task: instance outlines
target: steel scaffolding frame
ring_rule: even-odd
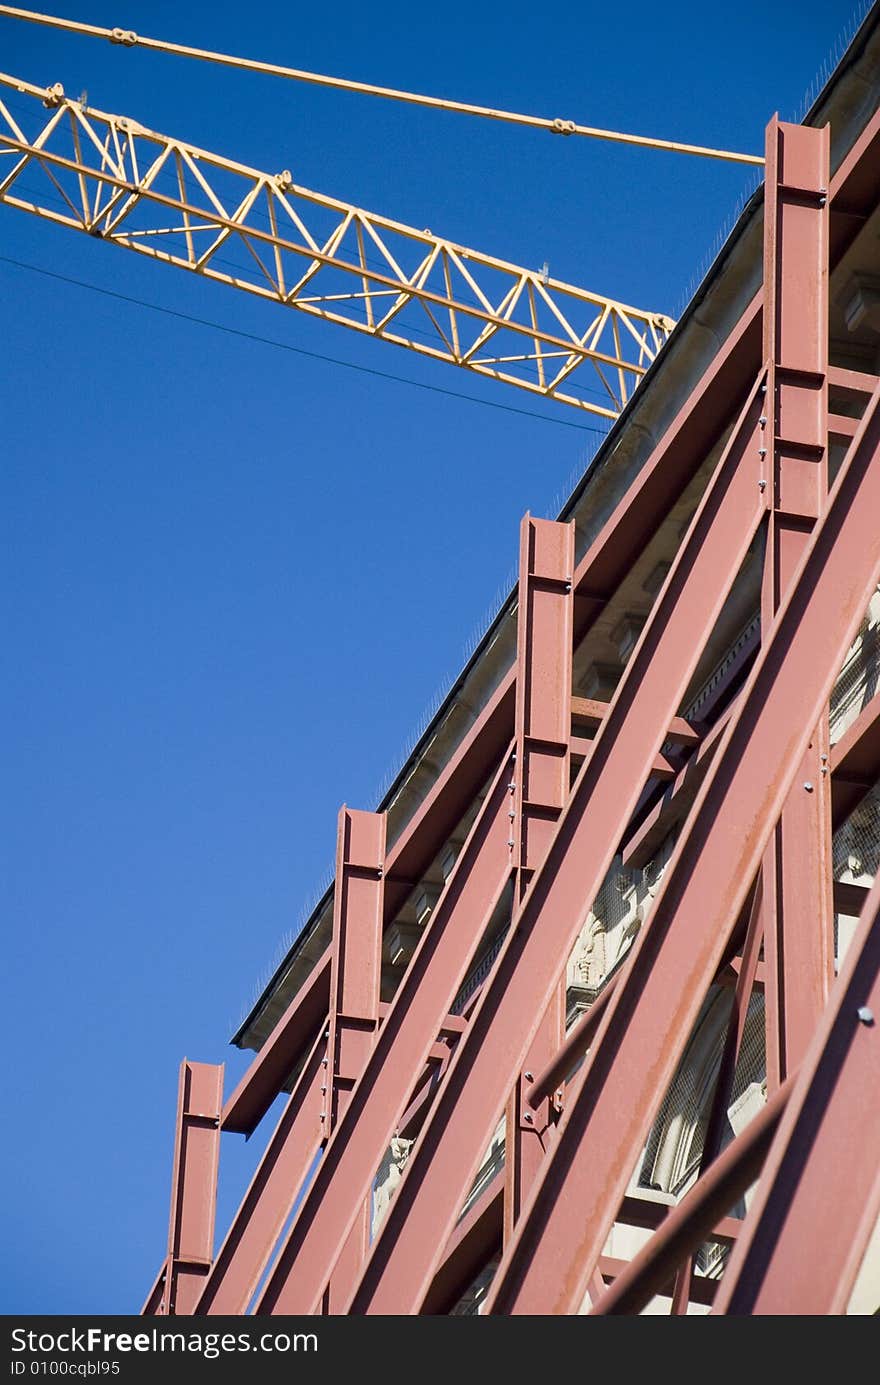
[[[144,1312],[417,1314],[448,1312],[486,1266],[499,1260],[484,1306],[492,1314],[638,1313],[657,1293],[671,1296],[673,1313],[707,1302],[715,1313],[844,1313],[880,1208],[880,883],[851,895],[861,905],[859,926],[835,980],[831,833],[880,774],[880,698],[875,697],[834,748],[829,744],[828,698],[880,574],[880,380],[828,365],[828,277],[880,192],[880,112],[830,179],[828,130],[771,121],[767,131],[763,286],[583,559],[575,564],[573,525],[525,516],[521,528],[516,661],[393,846],[385,847],[385,814],[340,812],[332,942],[211,1128],[250,1133],[300,1063],[284,1113],[218,1255],[210,1257],[216,1156],[186,1137],[194,1121],[211,1124],[181,1083],[169,1253]],[[632,819],[649,781],[667,780],[673,798],[688,775],[690,800],[656,899],[626,958],[582,1019],[564,1036],[564,967],[614,856],[633,850],[645,825]],[[630,1179],[711,985],[732,986],[731,1010],[697,1180],[674,1209],[636,1195]],[[617,688],[608,705],[572,698],[572,652],[717,441],[727,441]],[[747,553],[759,535],[765,548],[760,647],[736,694],[710,726],[681,720],[682,700]],[[475,797],[483,800],[392,1002],[379,1001],[381,934]],[[726,1149],[720,1137],[754,988],[766,995],[768,1102]],[[490,972],[460,1016],[451,1012],[490,922],[509,904],[510,923]],[[370,1191],[392,1138],[413,1140],[386,1215],[370,1237]],[[506,1167],[464,1208],[500,1117],[506,1118]],[[628,1264],[605,1251],[616,1221],[648,1230],[648,1242]],[[694,1254],[707,1238],[733,1249],[720,1282],[694,1274]],[[828,415],[829,384],[862,405],[860,420]],[[828,486],[828,438],[845,441],[846,458]],[[731,1209],[758,1180],[744,1219]]]

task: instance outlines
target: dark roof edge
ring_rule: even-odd
[[[670,342],[675,342],[719,278],[733,249],[764,200],[763,182],[750,196],[677,322],[675,328],[644,376],[641,382],[605,435],[579,481],[560,510],[558,518],[563,519],[573,510],[612,454],[633,413],[662,364]],[[377,805],[376,811],[383,811],[391,804],[408,776],[414,763],[432,739],[460,690],[509,615],[516,601],[515,586],[502,604],[426,727],[407,755],[397,774]],[[307,940],[333,895],[332,881],[313,908],[310,915],[263,987],[259,996],[230,1040],[231,1045],[239,1046],[299,949]],[[847,69],[858,60],[880,18],[880,0],[874,0],[850,39],[844,52],[801,122],[806,125],[815,123],[830,92]]]

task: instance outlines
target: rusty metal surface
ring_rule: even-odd
[[[416,1311],[430,1285],[441,1246],[451,1231],[460,1203],[551,998],[562,965],[577,936],[586,909],[598,891],[658,751],[760,520],[761,502],[755,471],[742,458],[755,455],[760,399],[756,382],[729,444],[702,501],[576,784],[543,867],[535,878],[456,1056],[371,1254],[351,1311],[379,1313]]]
[[[625,977],[608,1009],[563,1120],[555,1147],[497,1276],[492,1300],[495,1312],[565,1313],[578,1309],[619,1202],[721,956],[815,724],[880,573],[880,464],[880,413],[875,395],[806,553],[794,585],[756,665],[665,876],[650,922],[635,944]]]
[[[828,496],[828,300],[830,131],[782,123],[775,117],[767,128],[764,236],[764,354],[769,366],[765,436],[767,489],[770,496],[762,597],[762,628],[768,632]],[[767,847],[762,871],[768,1088],[772,1091],[800,1061],[826,1002],[833,966],[833,905],[831,895],[831,820],[828,711],[822,713],[800,769],[799,780],[812,782],[809,794],[795,789],[787,800]]]
[[[871,890],[824,1016],[810,1046],[764,1168],[764,1174],[724,1279],[715,1311],[731,1314],[812,1315],[843,1314],[880,1210],[880,892],[880,878]]]
[[[156,1311],[163,1315],[184,1315],[192,1312],[212,1262],[218,1167],[223,1078],[223,1066],[191,1062],[184,1058],[180,1068],[167,1259],[161,1301]]]
[[[831,749],[825,712],[829,691],[880,568],[880,390],[874,375],[828,365],[828,262],[837,263],[880,194],[880,114],[875,116],[828,186],[828,131],[770,122],[768,136],[764,285],[575,569],[573,527],[525,517],[521,533],[518,656],[386,855],[383,816],[342,811],[333,940],[225,1107],[222,1128],[250,1132],[313,1044],[286,1110],[213,1268],[204,1190],[212,1185],[202,1126],[181,1097],[169,1257],[143,1311],[245,1312],[319,1144],[314,1098],[326,1096],[323,1157],[255,1308],[258,1313],[447,1313],[491,1260],[504,1251],[483,1312],[577,1313],[589,1287],[597,1314],[637,1312],[655,1292],[672,1293],[674,1313],[714,1302],[714,1312],[843,1312],[880,1204],[878,1104],[866,1112],[865,1093],[880,1090],[877,1045],[880,887],[874,886],[839,981],[833,984],[832,909],[864,903],[865,886],[831,883],[831,830],[875,782],[880,766],[877,698]],[[711,985],[731,987],[731,1011],[695,1185],[676,1208],[637,1197],[627,1182]],[[716,443],[733,427],[721,459],[611,703],[571,698],[571,656]],[[670,829],[683,827],[651,914],[626,962],[564,1041],[564,963],[615,852],[641,866]],[[741,692],[714,725],[681,722],[682,696],[759,523],[767,525],[762,648]],[[392,1004],[378,1002],[381,934],[489,779],[485,800]],[[751,995],[766,993],[770,1102],[732,1145],[718,1153]],[[448,1014],[489,920],[503,904],[514,911],[510,933],[463,1021]],[[375,1243],[369,1248],[370,1186],[394,1132],[417,1140]],[[506,1167],[456,1220],[504,1104],[507,1110]],[[693,1272],[696,1245],[711,1238],[736,1246],[720,1288]],[[654,1232],[630,1265],[604,1252],[614,1221]],[[827,413],[827,389],[869,405],[863,420]],[[827,491],[828,430],[849,452],[829,498]],[[743,1225],[724,1214],[760,1172],[765,1174]],[[319,1067],[325,1023],[330,1029],[327,1078]],[[757,383],[763,332],[767,393]],[[662,799],[646,784],[673,778]],[[570,763],[581,768],[569,796]]]
[[[574,526],[536,520],[527,514],[521,523],[518,601],[516,750],[511,834],[516,870],[516,902],[521,902],[550,845],[569,792],[573,622]],[[565,984],[562,976],[534,1037],[508,1099],[505,1155],[504,1240],[508,1239],[552,1137],[556,1113],[549,1096],[533,1105],[528,1099],[535,1069],[548,1063],[563,1041],[565,1014]]]
[[[361,1206],[414,1085],[477,948],[482,929],[508,885],[511,875],[508,808],[512,763],[512,746],[500,768],[384,1021],[360,1083],[354,1088],[349,1106],[332,1135],[311,1186],[260,1299],[259,1312],[313,1312]]]

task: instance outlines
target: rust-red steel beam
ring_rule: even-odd
[[[327,1053],[328,1063],[324,1108],[319,1115],[327,1138],[342,1118],[374,1045],[380,1017],[380,988],[386,854],[386,814],[353,810],[343,806],[338,820],[330,994],[331,1003]],[[335,1313],[338,1301],[346,1299],[359,1273],[369,1242],[371,1199],[365,1196],[325,1290],[323,1312]]]
[[[721,738],[731,711],[729,706],[705,735],[696,751],[680,770],[661,798],[648,813],[642,822],[628,834],[621,851],[622,864],[629,869],[643,868],[651,858],[653,853],[667,835],[686,815],[704,779]]]
[[[371,1190],[373,1178],[430,1050],[480,944],[484,928],[509,887],[512,873],[509,810],[514,762],[510,745],[384,1020],[362,1078],[352,1092],[349,1106],[333,1133],[312,1182],[259,1301],[258,1312],[315,1312],[318,1296],[336,1264],[350,1230]]]
[[[448,1313],[493,1255],[501,1250],[503,1211],[503,1173],[499,1172],[456,1226],[422,1310],[427,1315]],[[669,1218],[677,1212],[677,1207],[630,1195],[625,1197],[615,1220],[624,1224],[654,1231],[665,1226]],[[712,1218],[701,1218],[699,1230],[700,1239],[714,1241],[726,1246],[734,1245],[743,1226],[740,1220],[722,1214]],[[598,1265],[611,1275],[629,1274],[629,1267],[602,1257]],[[676,1249],[670,1257],[657,1291],[664,1289],[674,1270]],[[716,1200],[719,1206],[725,1205],[727,1196],[726,1192]],[[737,1201],[738,1193],[734,1190],[729,1202]],[[757,1133],[748,1128],[750,1140]],[[767,1135],[767,1144],[773,1135],[771,1129]],[[601,1293],[605,1294],[605,1283],[602,1279]],[[698,1295],[696,1301],[702,1301],[703,1295]]]
[[[869,373],[857,371],[851,369],[829,365],[828,370],[828,378],[829,386],[842,390],[864,400],[870,399],[877,385],[878,376]],[[851,431],[850,436],[854,435]]]
[[[372,1048],[379,1019],[386,815],[342,807],[338,818],[330,993],[329,1072],[326,1110],[323,1115],[328,1133],[344,1110],[351,1090],[363,1069]]]
[[[615,992],[623,973],[621,969],[610,977],[591,1006],[571,1028],[547,1065],[535,1075],[528,1089],[528,1104],[534,1107],[563,1083],[586,1053],[606,1008]],[[725,961],[715,978],[716,984],[722,985],[729,984],[735,987],[739,985],[741,973],[737,973],[735,969],[738,958],[732,957],[729,963]],[[750,932],[747,933],[745,966],[749,967],[750,987],[756,983],[752,969]],[[738,1019],[737,1030],[741,1041],[740,1023]],[[760,946],[760,932],[756,940]]]
[[[164,1261],[141,1310],[141,1315],[150,1316],[158,1314],[162,1303],[162,1298],[167,1268],[167,1261]]]
[[[724,430],[731,411],[731,401],[742,397],[761,360],[762,293],[752,299],[727,341],[674,420],[646,464],[576,569],[575,638],[579,640],[628,571],[632,554],[643,548]],[[405,900],[413,881],[420,877],[499,759],[514,730],[515,669],[509,670],[422,803],[388,851],[385,896],[386,919],[393,916]],[[289,1076],[304,1047],[310,1044],[329,1003],[330,951],[328,947],[229,1101],[222,1128],[251,1134]],[[866,213],[874,206],[880,183],[874,152],[880,148],[880,113],[870,123],[833,178],[830,191],[832,211]],[[869,396],[876,381],[865,374],[831,369],[831,383],[849,384]],[[836,263],[846,248],[844,236],[832,234],[831,263]]]
[[[326,1099],[327,1052],[326,1027],[330,1020],[326,1018],[252,1181],[215,1260],[193,1312],[199,1315],[245,1315],[299,1190],[319,1152],[325,1132],[320,1117]]]
[[[610,978],[591,1006],[572,1027],[548,1063],[534,1076],[527,1093],[528,1104],[534,1109],[546,1098],[556,1091],[586,1053],[601,1018],[614,993],[620,977],[619,972]]]
[[[748,1189],[759,1174],[791,1093],[792,1077],[779,1088],[737,1139],[731,1143],[664,1219],[646,1244],[618,1275],[613,1284],[592,1308],[591,1315],[638,1314],[655,1295],[665,1290],[682,1258],[710,1236],[719,1219]]]
[[[343,808],[339,812],[328,991],[331,1007],[321,1020],[317,1037],[197,1304],[198,1313],[222,1314],[245,1313],[290,1212],[296,1196],[349,1095],[372,1046],[381,1011],[379,998],[386,816]],[[264,1068],[258,1079],[241,1084],[232,1108],[241,1124],[251,1119],[273,1069],[277,1079],[292,1023],[302,1021],[303,1002],[285,1015],[256,1064]],[[360,1232],[349,1245],[348,1274],[356,1275],[366,1244],[366,1210]],[[312,996],[322,993],[320,978],[311,977]]]
[[[575,696],[571,698],[571,706],[572,720],[576,723],[582,723],[596,731],[607,716],[610,704],[604,701]],[[683,717],[676,716],[671,721],[667,734],[667,739],[681,745],[693,748],[701,743],[703,732]]]
[[[765,1163],[761,1181],[725,1275],[715,1311],[738,1315],[845,1315],[853,1286],[880,1210],[880,979],[880,878],[872,888],[824,1016],[812,1042]]]
[[[317,1029],[326,1025],[330,994],[331,950],[328,946],[281,1017],[224,1106],[221,1124],[223,1130],[251,1135],[288,1079],[298,1055],[306,1043],[313,1041]]]
[[[831,183],[831,264],[837,263],[876,207],[880,198],[880,109],[873,115],[840,164]]]
[[[516,693],[516,771],[511,808],[512,863],[518,872],[521,896],[544,855],[568,796],[573,631],[574,525],[536,519],[527,514],[520,524]]]
[[[654,758],[649,772],[661,781],[674,781],[677,776],[676,770],[669,759],[660,752]],[[572,735],[570,742],[571,761],[574,767],[579,767],[589,755],[592,749],[592,740]]]
[[[184,1058],[180,1066],[168,1246],[161,1300],[155,1311],[161,1315],[191,1315],[212,1263],[224,1066],[191,1062]]]
[[[760,874],[753,889],[740,967],[730,967],[735,974],[732,1001],[713,1094],[711,1098],[703,1145],[698,1168],[698,1181],[702,1180],[707,1170],[720,1153],[731,1099],[734,1080],[749,1011],[749,1004],[756,982],[763,939],[763,891]],[[687,1313],[694,1270],[693,1254],[689,1254],[679,1267],[675,1282],[672,1311],[676,1315]]]
[[[630,1262],[603,1254],[598,1261],[597,1272],[598,1278],[594,1278],[598,1293],[602,1291],[606,1284],[614,1284],[619,1276],[625,1272]],[[715,1302],[719,1285],[718,1281],[706,1276],[695,1276],[692,1285],[691,1301],[709,1306]],[[660,1287],[660,1292],[668,1294],[674,1290],[671,1282]],[[603,1289],[598,1289],[599,1280]]]
[[[504,1215],[504,1174],[501,1170],[459,1221],[447,1246],[426,1300],[424,1311],[427,1315],[448,1314],[479,1273],[501,1247]]]
[[[413,881],[421,877],[496,766],[511,737],[514,717],[515,673],[512,669],[500,684],[393,845],[388,847],[385,866],[384,921],[392,919],[410,893]],[[223,1118],[223,1129],[250,1135],[282,1089],[305,1046],[310,1045],[329,1008],[332,947],[328,946],[276,1025],[227,1104]]]
[[[496,1278],[490,1306],[504,1313],[576,1313],[608,1234],[613,1208],[619,1203],[755,876],[766,842],[796,775],[800,761],[880,573],[880,395],[875,395],[834,485],[827,508],[812,537],[794,583],[748,681],[710,773],[667,870],[649,920],[636,941],[621,984],[608,1007],[589,1058],[573,1082],[553,1148]]]
[[[598,892],[670,724],[758,526],[763,504],[757,482],[757,443],[761,396],[757,380],[627,667],[576,784],[545,863],[533,881],[413,1154],[369,1259],[350,1311],[382,1314],[419,1311],[467,1187],[551,998],[588,906]]]
[[[516,764],[511,831],[515,868],[516,903],[521,901],[548,848],[570,789],[569,740],[573,706],[572,697],[574,525],[533,519],[527,514],[520,529],[517,650]],[[565,1017],[565,980],[562,972],[552,1000],[538,1028],[508,1100],[506,1116],[504,1235],[508,1239],[551,1137],[556,1113],[550,1096],[534,1105],[527,1100],[534,1069],[547,1063],[563,1041]]]
[[[420,879],[473,802],[474,798],[494,773],[512,738],[515,712],[515,668],[511,668],[500,683],[400,835],[388,848],[385,887],[385,921],[393,918],[405,902],[414,882]]]
[[[575,577],[575,641],[582,638],[629,569],[629,554],[645,546],[726,427],[732,400],[742,396],[759,365],[762,297],[758,293],[638,476],[577,566]],[[508,671],[398,839],[388,847],[385,886],[385,918],[390,919],[404,903],[413,881],[419,879],[496,765],[513,732],[515,701],[515,666]],[[230,1098],[222,1128],[250,1135],[282,1087],[329,1005],[330,952],[328,947]]]
[[[762,629],[768,632],[827,497],[828,255],[830,130],[781,123],[775,116],[767,128],[764,230],[764,351],[768,372],[765,443],[770,500],[762,597]],[[772,1092],[790,1069],[799,1065],[825,1003],[833,971],[833,905],[831,895],[831,819],[828,714],[823,710],[799,772],[800,782],[788,799],[769,842],[762,870],[764,931],[767,1079]],[[806,794],[799,786],[806,781],[812,786]]]
[[[676,1204],[656,1203],[643,1196],[627,1194],[624,1198],[614,1221],[633,1226],[654,1230],[663,1225]],[[725,1246],[733,1245],[738,1237],[742,1224],[741,1219],[726,1215],[721,1215],[714,1222],[703,1238]]]
[[[575,585],[575,638],[583,636],[581,611],[590,609],[590,603],[605,603],[632,568],[633,556],[643,551],[664,516],[669,512],[738,412],[739,407],[761,367],[762,294],[758,292],[753,299],[616,508],[578,567]]]
[[[737,973],[715,1088],[710,1108],[700,1165],[701,1175],[717,1157],[720,1151],[737,1067],[749,1012],[749,1004],[758,974],[763,936],[763,893],[760,875],[754,887],[742,957],[742,964]]]

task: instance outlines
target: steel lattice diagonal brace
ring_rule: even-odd
[[[752,883],[765,846],[880,573],[880,389],[874,395],[765,646],[753,670],[666,873],[651,916],[636,943],[623,980],[609,1003],[589,1058],[577,1079],[553,1150],[496,1277],[489,1308],[497,1313],[578,1313],[620,1200]]]

